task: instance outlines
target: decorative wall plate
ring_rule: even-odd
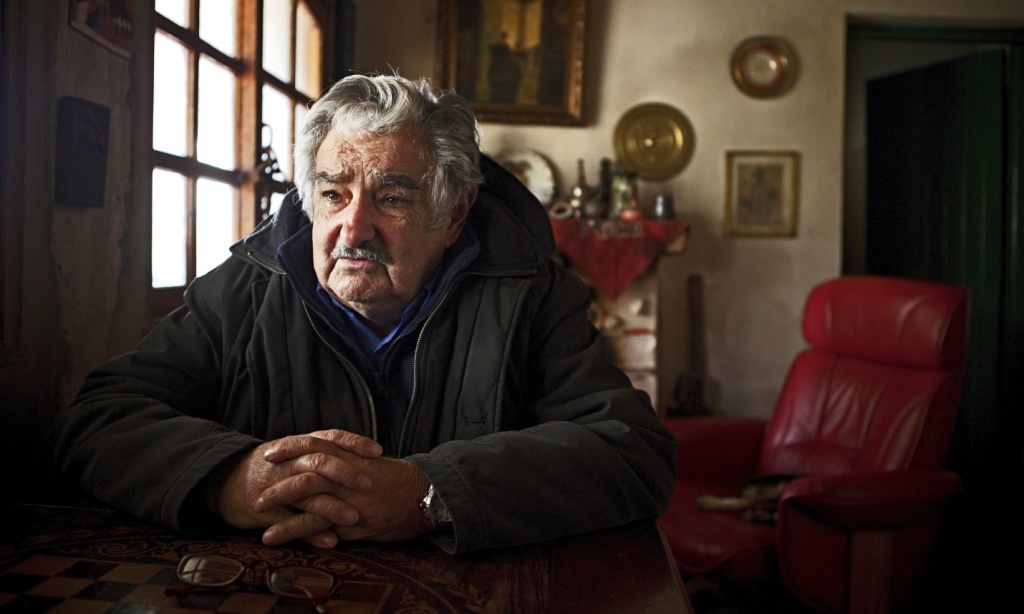
[[[751,96],[762,98],[778,96],[788,91],[794,83],[797,69],[795,56],[790,46],[780,38],[772,36],[755,36],[742,41],[733,52],[730,65],[733,79],[741,90]]]
[[[678,109],[662,103],[643,103],[628,110],[619,121],[614,131],[614,146],[618,159],[626,169],[635,172],[639,178],[649,180],[661,180],[669,178],[683,170],[692,157],[694,149],[694,133],[690,122]]]
[[[503,152],[497,157],[497,161],[516,176],[538,199],[546,207],[550,206],[554,198],[555,190],[554,174],[551,165],[539,152],[525,148]]]

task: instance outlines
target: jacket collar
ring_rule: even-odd
[[[554,251],[555,244],[547,212],[533,194],[505,168],[487,156],[481,155],[480,167],[485,177],[467,223],[472,225],[481,243],[481,253],[471,270],[497,270],[535,268]],[[246,238],[232,246],[231,250],[234,255],[253,260],[276,273],[285,273],[276,260],[277,249],[291,237],[310,226],[310,222],[303,212],[297,190],[292,188],[277,213],[263,221]]]

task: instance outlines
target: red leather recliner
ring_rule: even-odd
[[[716,417],[673,418],[665,421],[678,438],[678,477],[673,502],[659,523],[682,571],[692,574],[718,573],[733,579],[764,579],[778,572],[790,592],[813,609],[828,612],[864,611],[885,612],[907,597],[920,580],[944,507],[961,488],[959,476],[943,469],[959,402],[967,342],[968,291],[962,287],[915,280],[852,275],[826,282],[810,291],[803,317],[803,334],[810,347],[798,355],[790,369],[770,420]],[[756,475],[799,475],[787,483],[779,501],[775,526],[747,522],[737,513],[702,510],[694,502],[698,495],[736,496]]]

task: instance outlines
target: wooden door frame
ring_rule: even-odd
[[[5,2],[0,5],[0,365],[4,362],[4,354],[14,349],[20,341],[21,315],[23,192],[20,188],[23,184],[24,171],[16,166],[17,157],[8,156],[8,152],[22,148],[25,139],[23,122],[12,119],[21,116],[20,110],[24,104],[24,86],[19,77],[24,60],[24,47],[20,30],[16,29],[20,10],[17,3]]]

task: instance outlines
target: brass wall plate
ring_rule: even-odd
[[[614,131],[614,146],[619,162],[628,170],[635,172],[640,179],[651,180],[665,180],[681,172],[689,162],[694,152],[694,131],[689,121],[681,111],[665,103],[644,103],[630,108],[619,121]]]

